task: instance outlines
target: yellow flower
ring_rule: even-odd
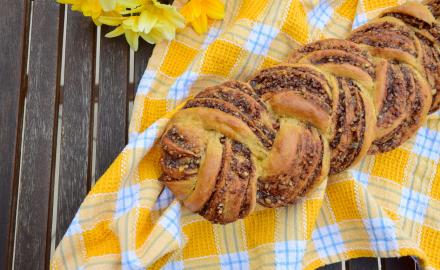
[[[106,34],[106,37],[115,37],[124,34],[127,41],[135,51],[138,49],[138,38],[141,37],[146,41],[150,43],[157,43],[165,39],[170,40],[174,38],[175,36],[176,29],[184,27],[184,18],[177,11],[174,7],[160,3],[156,0],[144,0],[142,5],[120,13],[127,14],[135,13],[140,15],[132,15],[129,17],[122,17],[117,19],[104,16],[98,19],[99,22],[111,25],[120,25],[112,31]],[[126,0],[126,2],[134,3],[132,2],[136,0]],[[122,19],[122,23],[118,21]]]
[[[138,50],[138,40],[140,36],[149,43],[157,43],[165,39],[169,40],[173,39],[177,28],[183,28],[185,25],[185,19],[175,8],[169,5],[162,4],[156,0],[56,0],[60,3],[72,5],[72,10],[76,10],[82,12],[84,16],[91,17],[97,26],[103,24],[117,27],[112,31],[107,33],[106,37],[115,37],[124,34],[127,41],[134,50]]]
[[[126,8],[133,9],[142,5],[146,0],[57,0],[59,3],[72,5],[72,10],[82,12],[84,16],[88,17],[92,17],[96,23],[96,19],[101,16],[110,17],[121,17],[122,13],[123,15]]]
[[[100,4],[100,0],[58,0],[59,3],[72,5],[72,10],[76,11],[80,11],[82,12],[84,16],[91,17],[95,20],[102,14],[102,8]]]
[[[107,12],[110,11],[115,11],[119,10],[119,11],[123,10],[127,8],[133,9],[138,7],[142,5],[142,4],[147,1],[143,0],[98,0],[101,5],[103,10]]]
[[[191,24],[195,31],[200,34],[205,33],[208,29],[208,18],[218,20],[223,19],[225,12],[224,4],[218,0],[190,0],[180,11],[185,18],[187,22]]]
[[[100,3],[104,11],[111,11],[116,9],[117,0],[99,0]]]

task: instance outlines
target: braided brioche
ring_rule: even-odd
[[[311,190],[327,176],[344,171],[366,155],[393,150],[411,137],[423,123],[428,113],[436,111],[440,106],[440,28],[435,16],[440,16],[440,1],[429,1],[424,4],[410,3],[386,10],[376,19],[355,30],[345,39],[328,39],[315,42],[299,48],[290,55],[285,63],[259,71],[249,82],[231,81],[205,89],[184,105],[169,122],[161,139],[163,173],[160,179],[186,207],[215,223],[228,223],[244,217],[250,213],[257,202],[265,207],[280,207],[291,203]]]

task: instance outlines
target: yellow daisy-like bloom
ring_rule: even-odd
[[[120,25],[112,31],[106,34],[106,37],[114,37],[125,34],[126,40],[135,51],[138,49],[138,40],[140,36],[146,41],[150,43],[157,43],[165,39],[169,40],[173,39],[177,28],[181,28],[185,26],[184,19],[174,7],[160,3],[156,0],[143,0],[144,3],[137,7],[120,13],[124,15],[129,14],[140,14],[138,15],[132,15],[129,17],[124,17],[116,18],[103,16],[98,19],[99,22],[110,25]]]
[[[113,17],[116,19],[120,19],[122,16],[118,13],[124,9],[124,6],[120,5],[115,6],[113,10],[105,10],[102,4],[108,1],[114,1],[112,0],[58,0],[59,3],[65,4],[69,4],[72,6],[72,10],[82,12],[85,17],[91,17],[96,25],[102,25],[97,19],[103,16],[108,17]],[[121,2],[129,1],[131,0],[117,0]]]
[[[173,6],[162,4],[157,0],[56,0],[60,3],[72,5],[72,10],[81,11],[84,16],[91,17],[97,26],[103,24],[116,27],[114,30],[106,34],[106,37],[115,37],[124,34],[127,41],[134,50],[138,50],[138,41],[139,37],[152,44],[160,42],[163,40],[170,40],[174,38],[176,30],[185,26],[185,18],[194,28],[199,33],[203,33],[207,31],[208,27],[208,18],[213,19],[222,19],[224,16],[224,4],[218,0],[190,0],[182,9],[180,14]]]
[[[101,15],[103,10],[102,9],[100,2],[100,0],[58,0],[59,3],[72,5],[72,10],[82,12],[84,16],[91,17],[94,19],[96,19]]]
[[[225,12],[225,8],[223,3],[218,0],[190,0],[180,11],[185,18],[187,22],[191,24],[195,31],[200,34],[207,32],[208,28],[208,18],[218,20],[223,19]]]

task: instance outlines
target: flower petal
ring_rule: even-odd
[[[115,9],[116,7],[117,0],[99,0],[99,2],[101,5],[104,11],[110,11]]]
[[[139,33],[142,38],[147,42],[151,44],[155,44],[156,43],[154,39],[152,37],[151,32],[147,34],[142,32]]]
[[[189,3],[185,4],[180,10],[180,13],[184,16],[185,20],[190,21],[194,19],[192,16],[191,6],[190,6]]]
[[[122,26],[119,26],[117,27],[113,30],[112,31],[107,33],[105,36],[105,37],[110,38],[116,37],[121,35],[124,34],[125,30]]]
[[[100,26],[104,23],[102,23],[99,21],[99,17],[97,18],[93,18],[92,16],[92,20],[96,26]]]
[[[203,14],[197,18],[193,21],[191,22],[194,29],[198,34],[201,34],[207,32],[208,28],[207,18],[206,14]]]
[[[172,26],[168,24],[164,23],[160,22],[162,23],[158,23],[154,29],[155,31],[155,33],[160,33],[162,39],[164,38],[168,40],[170,40],[174,39],[175,35],[175,28]],[[159,34],[155,34],[156,36]]]
[[[138,13],[142,12],[145,8],[144,6],[138,6],[138,7],[131,9],[124,9],[119,12],[119,14],[124,15]]]
[[[135,32],[139,32],[139,27],[138,20],[139,16],[133,16],[129,17],[125,17],[127,18],[123,21],[122,25],[125,29],[134,31]]]
[[[97,20],[99,23],[111,26],[117,26],[121,24],[124,20],[126,18],[122,17],[104,16],[100,16]]]
[[[155,25],[157,21],[157,17],[153,15],[149,12],[146,10],[140,14],[138,21],[139,25],[139,32],[148,33],[151,31],[151,30]]]
[[[206,2],[204,3],[206,8],[206,13],[209,18],[219,20],[224,18],[225,12],[225,7],[223,3],[218,0],[205,0]]]
[[[185,25],[185,18],[179,13],[178,13],[176,9],[174,9],[163,13],[162,16],[170,23],[175,27],[178,28],[183,28]]]
[[[117,0],[118,5],[123,6],[121,7],[133,9],[143,4],[141,0]]]
[[[125,33],[125,37],[131,48],[135,51],[139,50],[138,49],[138,42],[139,34],[135,32],[128,30]]]
[[[83,14],[84,16],[91,17],[96,20],[101,14],[102,10],[98,0],[89,0],[87,1],[77,2],[76,4],[72,6],[72,10],[80,10]]]
[[[81,5],[77,4],[72,4],[71,8],[73,12],[74,11],[81,11]]]
[[[193,10],[194,16],[198,17],[202,15],[203,12],[206,12],[206,10],[203,10],[203,2],[206,0],[191,0],[194,4],[195,8]]]

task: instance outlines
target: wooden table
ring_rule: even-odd
[[[95,182],[126,144],[130,108],[140,79],[152,50],[152,46],[142,42],[139,51],[133,56],[123,38],[107,39],[100,35],[101,31],[79,13],[67,10],[53,0],[0,0],[0,225],[0,269],[47,269],[51,255],[67,228],[83,199]],[[325,269],[416,269],[413,260],[409,258],[379,260],[370,258],[354,260],[329,266]],[[104,27],[102,33],[107,33],[108,29]]]

